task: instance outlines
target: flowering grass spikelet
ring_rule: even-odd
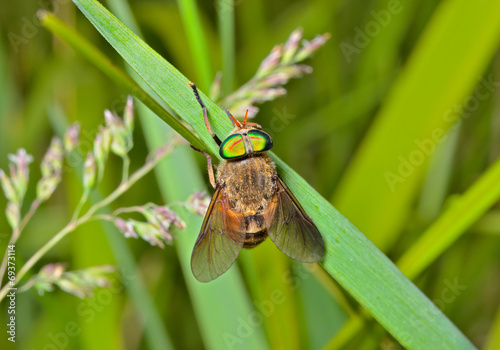
[[[62,290],[83,299],[89,297],[93,297],[93,291],[97,288],[110,288],[112,285],[110,281],[110,275],[116,272],[116,268],[110,265],[94,266],[80,270],[70,271],[66,271],[66,264],[54,263],[43,267],[37,275],[33,276],[31,280],[34,287],[41,296],[46,292],[52,292],[55,284]]]
[[[185,229],[186,225],[174,211],[169,208],[165,206],[156,206],[154,209],[154,213],[159,221],[161,226],[168,230],[172,224],[181,230]]]
[[[302,42],[303,47],[298,51],[295,57],[295,62],[299,62],[308,58],[319,48],[325,44],[329,40],[331,36],[329,33],[324,33],[326,34],[318,35],[310,41],[304,40]]]
[[[301,37],[302,37],[302,32],[303,32],[301,28],[298,28],[292,32],[284,46],[283,52],[282,63],[286,64],[292,61],[293,56],[294,56],[297,51]]]
[[[78,122],[74,122],[76,123],[71,124],[66,131],[64,138],[64,148],[66,152],[66,153],[70,153],[72,151],[77,147],[79,143],[80,133],[80,125]]]
[[[6,217],[9,224],[13,230],[17,229],[19,226],[21,218],[20,209],[20,205],[17,203],[12,202],[8,202],[6,208]]]
[[[60,174],[62,170],[63,160],[63,146],[61,140],[57,137],[53,137],[50,144],[48,149],[42,161],[41,166],[42,177],[48,177],[53,176],[56,174]]]
[[[93,153],[89,152],[86,157],[84,164],[83,175],[83,185],[84,191],[88,192],[94,187],[96,178],[96,166]]]
[[[124,124],[131,138],[134,128],[134,110],[133,97],[129,95],[127,99],[126,106],[124,112],[123,121],[124,119]]]
[[[191,195],[188,200],[186,204],[188,208],[188,209],[201,216],[205,216],[207,210],[210,203],[210,198],[205,191],[199,191],[201,192],[196,192]]]
[[[261,63],[255,75],[246,83],[237,90],[224,98],[219,103],[229,109],[235,117],[243,117],[248,109],[248,117],[252,118],[257,114],[258,108],[254,105],[268,101],[273,100],[286,94],[286,90],[282,86],[290,80],[312,72],[311,66],[297,64],[309,57],[320,47],[325,44],[329,37],[329,33],[317,36],[310,42],[303,40],[301,48],[300,42],[302,35],[302,29],[297,29],[291,33],[285,44],[275,46],[270,53]],[[218,83],[216,79],[214,85]],[[216,86],[212,87],[216,90]]]
[[[111,135],[109,129],[106,127],[100,126],[97,134],[94,141],[93,147],[93,151],[98,173],[98,183],[102,178],[104,173],[104,169],[108,156],[110,147],[111,139]]]
[[[156,226],[149,222],[142,222],[130,219],[129,221],[133,226],[136,233],[143,239],[148,242],[153,246],[157,246],[161,248],[165,247],[165,243],[169,244],[172,242],[166,240],[172,237],[166,237],[162,234],[163,232]]]
[[[283,47],[282,45],[278,45],[273,48],[271,52],[261,63],[257,71],[256,76],[257,77],[262,77],[269,73],[278,63],[280,60],[282,55]]]
[[[115,217],[113,221],[115,225],[118,229],[124,236],[124,237],[128,238],[132,237],[133,238],[137,238],[139,237],[134,228],[131,222],[127,221],[124,220],[118,217]]]
[[[10,174],[10,180],[16,192],[18,202],[21,203],[25,195],[27,189],[29,178],[29,164],[33,161],[33,157],[29,154],[28,154],[24,148],[20,148],[16,154],[9,154],[8,159],[12,162],[9,164]]]
[[[63,155],[63,148],[61,140],[57,137],[53,137],[50,145],[41,162],[41,168],[42,178],[38,181],[37,188],[37,199],[40,201],[45,201],[50,197],[57,187],[61,180],[62,175]]]
[[[5,196],[9,202],[15,203],[19,203],[19,200],[17,192],[14,187],[10,179],[1,168],[0,171],[0,182],[5,195]]]
[[[133,145],[132,136],[129,132],[125,126],[124,122],[115,114],[108,110],[105,110],[104,114],[105,116],[106,126],[109,128],[111,137],[111,151],[117,155],[121,157],[125,157]]]

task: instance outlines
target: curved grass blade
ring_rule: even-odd
[[[407,277],[413,279],[448,248],[455,241],[494,204],[500,199],[500,158],[462,195],[454,200],[453,204],[435,221],[405,253],[398,261],[397,265]]]

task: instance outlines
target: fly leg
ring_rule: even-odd
[[[241,128],[241,125],[232,115],[226,108],[222,107],[221,107],[226,113],[229,119],[232,123],[235,128],[237,126]]]
[[[246,125],[247,126],[253,127],[259,129],[259,130],[262,129],[262,126],[256,123],[251,122],[247,122]]]
[[[208,120],[207,109],[200,97],[196,87],[194,83],[190,82],[189,85],[193,90],[195,96],[203,111],[203,115],[205,124],[209,132],[216,143],[216,144],[220,146],[221,142],[221,141],[218,137],[212,130],[212,129]]]
[[[192,145],[190,145],[192,149],[199,152],[205,156],[207,160],[207,165],[209,177],[210,182],[214,189],[215,189],[216,185],[213,167],[212,163],[212,159],[210,155],[203,151],[197,148]]]
[[[213,132],[210,124],[208,120],[207,109],[200,97],[196,87],[194,83],[190,82],[189,85],[193,90],[195,96],[203,111],[203,115],[205,124],[209,132],[216,143],[216,144],[220,146],[221,142],[217,135]],[[215,190],[216,185],[214,172],[212,163],[212,159],[210,155],[203,151],[197,148],[192,145],[190,145],[194,150],[199,152],[205,156],[207,160],[207,165],[210,183]]]

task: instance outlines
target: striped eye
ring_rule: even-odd
[[[238,134],[233,134],[226,138],[220,147],[219,152],[220,156],[225,159],[231,159],[241,157],[245,155],[246,151],[244,144],[242,135]]]
[[[266,133],[262,131],[258,130],[251,130],[248,132],[248,136],[255,152],[264,152],[270,150],[273,146],[273,142],[270,136]]]

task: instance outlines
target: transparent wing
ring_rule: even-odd
[[[238,256],[243,245],[246,233],[245,219],[243,215],[230,209],[227,196],[221,187],[217,186],[204,220],[200,234],[195,244],[191,259],[191,266],[194,276],[201,282],[207,282],[216,278],[229,269]]]
[[[269,205],[265,215],[268,234],[271,239],[275,244],[283,253],[292,258],[307,263],[311,263],[320,261],[324,253],[324,242],[318,230],[312,221],[307,215],[283,181],[278,176],[277,183],[277,192],[272,201]]]

